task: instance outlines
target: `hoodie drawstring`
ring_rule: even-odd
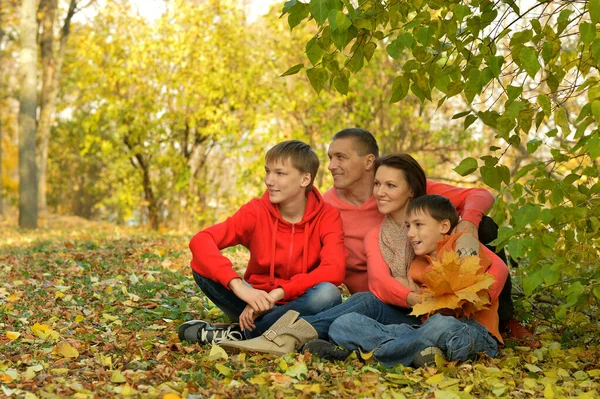
[[[278,228],[279,220],[275,218],[274,229],[273,227],[271,246],[271,251],[270,270],[270,274],[269,281],[270,285],[274,285],[275,283],[275,261],[276,241]]]

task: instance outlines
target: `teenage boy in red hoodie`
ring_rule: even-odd
[[[189,244],[193,257],[191,263],[194,279],[205,295],[232,320],[240,323],[215,325],[202,320],[194,320],[183,323],[178,330],[180,340],[205,344],[224,340],[238,340],[259,336],[289,310],[295,310],[304,316],[315,314],[341,303],[341,296],[337,286],[344,281],[346,253],[341,218],[338,210],[325,202],[313,184],[319,165],[318,157],[309,145],[297,140],[290,140],[278,144],[268,151],[265,158],[265,182],[267,189],[262,197],[250,201],[225,221],[205,229],[195,235]],[[250,260],[242,280],[233,269],[231,261],[221,254],[220,250],[240,244],[250,250]]]

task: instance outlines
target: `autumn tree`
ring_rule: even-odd
[[[37,83],[37,74],[36,4],[35,0],[22,0],[20,31],[21,50],[20,55],[20,99],[19,122],[19,225],[23,228],[36,228],[38,219],[37,200],[36,137]]]
[[[40,109],[38,125],[38,176],[39,185],[38,192],[39,196],[38,209],[42,216],[47,215],[47,173],[48,151],[50,135],[50,130],[54,120],[56,111],[56,101],[65,51],[67,42],[71,29],[71,21],[76,12],[79,1],[75,0],[69,0],[67,12],[61,25],[58,48],[55,48],[55,21],[57,20],[58,0],[40,0],[38,13],[40,21],[41,78],[42,82],[40,96]]]
[[[478,170],[484,183],[500,193],[493,212],[496,221],[504,223],[497,243],[507,247],[512,258],[518,260],[527,272],[522,281],[525,294],[557,304],[549,310],[561,325],[581,326],[581,314],[597,308],[600,297],[598,246],[600,239],[600,200],[598,159],[600,152],[598,121],[600,117],[600,83],[598,79],[600,44],[597,29],[600,18],[600,2],[593,0],[581,2],[542,1],[524,5],[511,1],[496,3],[486,0],[442,2],[431,0],[410,2],[396,1],[368,1],[357,3],[335,0],[313,0],[306,2],[291,0],[284,3],[283,12],[292,28],[302,24],[312,24],[316,33],[306,44],[309,61],[290,67],[294,73],[305,69],[312,86],[318,92],[326,88],[344,93],[352,75],[361,74],[376,52],[384,53],[395,61],[396,76],[391,83],[391,103],[403,101],[410,92],[423,103],[450,104],[455,111],[452,120],[463,120],[463,130],[494,131],[495,139],[485,156],[465,158],[455,170],[465,176]]]

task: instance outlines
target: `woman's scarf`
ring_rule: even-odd
[[[389,214],[384,217],[379,232],[379,245],[380,251],[384,260],[390,269],[393,277],[407,277],[408,268],[414,257],[414,253],[407,236],[407,228],[403,225],[399,227]]]

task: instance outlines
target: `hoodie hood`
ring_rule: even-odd
[[[293,224],[283,219],[280,213],[278,204],[273,204],[269,199],[269,194],[267,189],[261,198],[261,204],[266,208],[273,218],[271,241],[270,244],[271,253],[269,273],[269,285],[276,286],[275,263],[277,243],[277,235],[281,225],[291,229],[290,260],[294,252],[293,241],[296,229],[303,231],[302,263],[302,273],[308,273],[308,244],[309,238],[316,223],[316,218],[321,212],[325,205],[322,196],[314,186],[307,194],[307,201],[303,216],[300,222]]]
[[[307,194],[307,201],[305,210],[301,221],[295,224],[297,226],[301,226],[314,220],[316,216],[320,213],[325,205],[325,203],[319,191],[313,186],[311,190]],[[269,192],[266,190],[260,200],[262,205],[268,210],[271,215],[281,223],[291,225],[291,224],[283,219],[279,210],[279,204],[273,204],[269,199]]]

